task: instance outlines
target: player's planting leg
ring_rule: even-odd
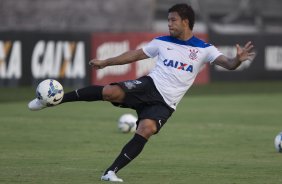
[[[148,140],[157,130],[156,123],[154,120],[146,119],[140,121],[138,126],[137,131],[133,138],[124,146],[121,152],[111,166],[106,170],[104,174],[101,178],[101,180],[110,181],[115,181],[117,177],[119,181],[120,180],[122,180],[116,176],[115,173],[116,173],[121,169],[128,164],[140,154]],[[114,174],[113,178],[111,178],[113,172]]]
[[[110,177],[112,176],[112,172],[116,173],[130,162],[140,154],[147,141],[144,137],[138,134],[135,134],[133,138],[126,144],[119,155],[110,167],[106,170],[104,174],[101,178],[101,180],[112,181],[116,180],[116,176]]]
[[[114,171],[108,171],[106,174],[101,177],[101,180],[105,181],[118,182],[123,182],[123,180],[122,179],[117,177]]]

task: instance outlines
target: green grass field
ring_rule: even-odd
[[[282,82],[257,82],[255,83],[218,83],[205,86],[194,86],[179,105],[177,110],[158,135],[154,136],[148,143],[139,157],[117,174],[129,184],[273,184],[282,183],[282,154],[276,152],[273,143],[275,135],[282,130]],[[111,104],[103,102],[78,102],[65,104],[37,112],[32,112],[27,109],[27,102],[33,97],[34,89],[25,88],[19,89],[1,89],[0,90],[0,183],[7,184],[17,183],[38,184],[93,184],[106,183],[99,180],[103,171],[115,158],[125,143],[131,138],[132,134],[122,134],[117,131],[116,121],[121,114],[134,111],[127,109],[115,108]]]

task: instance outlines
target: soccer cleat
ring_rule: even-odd
[[[44,105],[36,98],[34,99],[33,100],[29,102],[28,107],[30,110],[35,111],[40,110],[47,107],[47,106]]]
[[[114,171],[108,171],[106,175],[105,173],[101,178],[101,180],[105,181],[118,182],[123,182],[123,180],[122,179],[117,177]]]

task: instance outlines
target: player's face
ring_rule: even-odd
[[[182,38],[181,37],[184,32],[185,27],[186,29],[187,23],[187,19],[185,24],[185,20],[184,19],[183,21],[177,12],[170,12],[168,15],[168,25],[170,36],[178,38]]]

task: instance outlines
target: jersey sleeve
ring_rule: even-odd
[[[211,63],[219,56],[223,54],[214,46],[212,45],[208,47],[208,50],[206,58],[206,62]]]
[[[155,39],[153,40],[146,45],[142,48],[144,52],[148,57],[152,58],[158,55],[159,53],[159,48],[156,40]]]

